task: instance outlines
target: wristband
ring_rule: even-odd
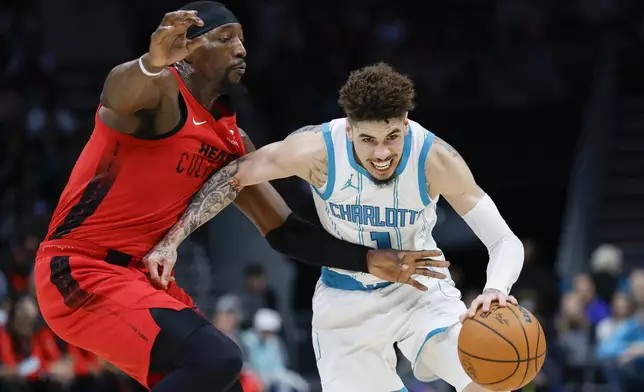
[[[145,75],[150,76],[158,76],[162,74],[164,70],[154,73],[147,70],[144,65],[142,61],[142,57],[143,57],[142,55],[140,58],[139,56],[138,62],[141,70]]]

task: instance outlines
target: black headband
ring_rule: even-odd
[[[239,23],[235,15],[222,4],[214,2],[200,2],[192,9],[197,11],[197,16],[203,21],[204,25],[202,26],[198,26],[194,25],[189,28],[186,35],[188,39],[192,39],[208,32],[220,26],[233,23]]]

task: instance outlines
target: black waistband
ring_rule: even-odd
[[[110,264],[119,266],[124,267],[128,267],[134,258],[134,257],[125,253],[117,251],[112,249],[108,249],[105,258],[104,256],[104,261]]]

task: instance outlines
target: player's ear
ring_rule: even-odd
[[[353,141],[352,136],[352,130],[351,125],[349,120],[347,118],[346,125],[346,133],[349,140]]]
[[[409,130],[409,126],[408,113],[405,113],[404,118],[403,125],[404,123],[404,135],[407,135]]]

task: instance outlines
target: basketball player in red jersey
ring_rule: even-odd
[[[212,173],[255,148],[246,135],[237,127],[236,118],[223,93],[238,83],[245,71],[245,51],[241,26],[233,14],[220,3],[198,1],[166,15],[152,37],[149,51],[138,59],[116,66],[107,77],[96,114],[94,131],[76,163],[51,221],[49,231],[37,254],[35,276],[38,299],[43,316],[53,331],[69,343],[89,351],[110,362],[154,392],[197,391],[242,391],[238,378],[242,363],[240,349],[197,312],[191,299],[174,283],[170,273],[172,266],[160,251],[153,251],[144,258],[169,229],[173,228],[188,206],[200,206],[202,212],[218,208],[230,195],[199,190]],[[417,267],[429,265],[422,258],[437,255],[432,252],[396,253],[392,251],[375,251],[335,239],[322,229],[294,216],[269,183],[246,188],[234,202],[253,222],[276,250],[308,263],[371,273],[387,280],[417,285],[411,274],[432,275],[430,271]],[[187,228],[202,222],[187,222]]]

